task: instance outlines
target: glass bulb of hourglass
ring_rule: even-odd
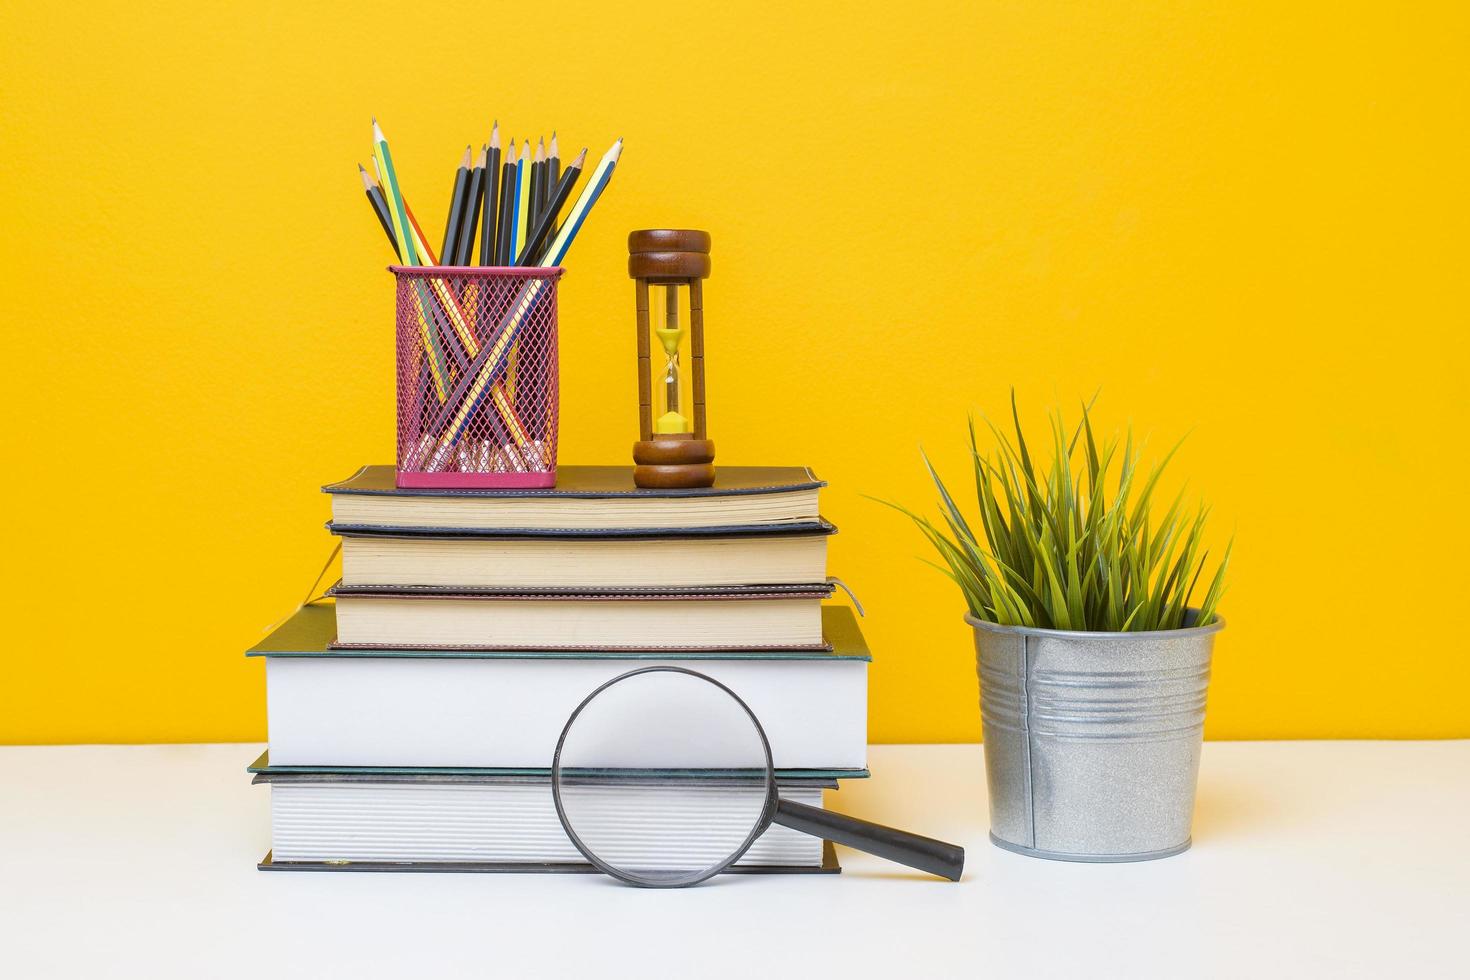
[[[665,314],[664,325],[654,330],[666,354],[665,368],[659,386],[662,411],[654,422],[654,432],[661,434],[682,434],[690,431],[689,421],[681,412],[679,349],[685,333],[679,322],[679,301],[677,283],[665,285]]]
[[[680,328],[660,328],[655,331],[664,347],[666,358],[665,367],[658,386],[662,411],[654,424],[654,432],[661,434],[673,434],[689,432],[688,419],[681,413],[679,344],[685,332]]]

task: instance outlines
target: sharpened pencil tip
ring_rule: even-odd
[[[576,158],[571,164],[571,168],[581,169],[583,167],[587,153],[587,148],[584,147]]]

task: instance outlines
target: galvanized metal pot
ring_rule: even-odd
[[[1225,623],[1217,617],[1209,626],[1150,632],[1092,633],[1001,626],[966,616],[975,633],[993,843],[1010,851],[1048,859],[1088,862],[1142,861],[1173,855],[1188,849],[1214,635]]]

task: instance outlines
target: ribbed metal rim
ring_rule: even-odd
[[[965,613],[964,620],[973,627],[990,632],[1011,635],[1028,635],[1072,639],[1105,638],[1110,641],[1137,639],[1188,638],[1211,634],[1224,628],[1226,621],[1218,615],[1208,626],[1163,630],[1129,632],[1083,631],[1063,630],[1018,626],[1006,626],[978,619],[973,614]],[[1189,611],[1199,613],[1197,608],[1189,607]]]

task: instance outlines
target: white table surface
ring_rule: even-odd
[[[634,890],[598,876],[258,872],[254,864],[268,848],[268,789],[250,785],[243,768],[261,749],[255,745],[0,747],[0,977],[612,977],[881,976],[904,977],[1470,977],[1470,741],[1215,743],[1206,745],[1193,850],[1175,858],[1138,865],[1065,865],[1008,854],[988,844],[980,746],[874,746],[869,781],[853,781],[827,799],[832,808],[962,843],[969,849],[966,874],[959,884],[946,884],[841,848],[841,877],[723,877],[694,890]]]

